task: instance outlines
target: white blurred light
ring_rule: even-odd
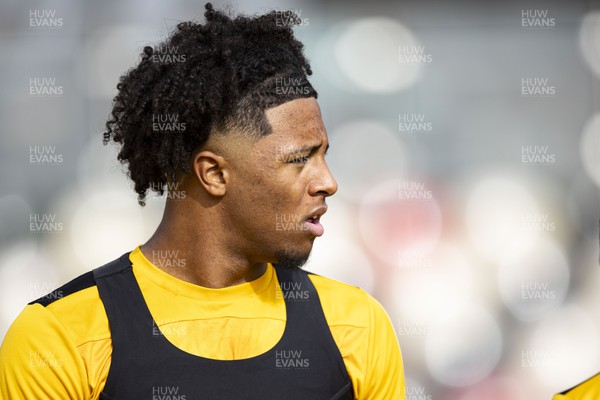
[[[584,59],[595,74],[600,78],[600,11],[593,11],[586,14],[581,23],[579,35],[579,42],[582,53]]]
[[[451,245],[442,242],[436,246],[435,251],[422,261],[423,265],[408,269],[398,270],[393,278],[395,291],[393,297],[399,319],[405,323],[422,324],[426,327],[442,319],[450,313],[458,313],[472,299],[473,291],[473,275],[472,268],[459,250]]]
[[[37,245],[32,239],[19,243],[3,254],[0,263],[0,343],[9,326],[26,305],[29,302],[46,295],[63,284],[56,267],[50,260],[49,255],[40,253]]]
[[[590,377],[598,371],[600,365],[598,361],[600,336],[599,337],[597,326],[587,313],[575,306],[568,306],[558,310],[548,317],[540,321],[532,331],[527,348],[522,355],[525,365],[534,369],[540,381],[549,387],[566,389]]]
[[[401,180],[395,179],[382,182],[371,187],[364,197],[360,207],[359,216],[360,232],[364,241],[373,254],[386,264],[397,267],[410,266],[428,255],[438,242],[441,233],[442,219],[441,211],[430,187],[424,181]]]
[[[410,30],[395,20],[383,17],[373,17],[359,20],[353,23],[341,34],[334,50],[334,54],[340,68],[347,78],[358,87],[367,91],[382,93],[394,92],[411,86],[420,79],[422,66],[417,63],[399,63],[399,46],[419,46],[417,40]]]
[[[466,386],[471,385],[487,377],[493,370],[500,359],[502,347],[502,336],[500,328],[494,316],[480,305],[472,304],[457,312],[449,312],[440,320],[432,326],[431,334],[426,338],[425,353],[427,364],[432,375],[437,381],[450,386]]]
[[[324,236],[315,240],[311,255],[305,269],[315,273],[360,287],[373,294],[374,280],[373,266],[370,261],[354,238],[355,225],[353,223],[353,214],[343,202],[333,200],[329,202],[329,210],[321,219],[325,229]]]
[[[467,228],[470,239],[481,254],[492,261],[496,261],[506,253],[507,249],[513,247],[526,248],[531,245],[537,236],[537,232],[525,228],[523,224],[523,218],[529,215],[539,215],[538,205],[528,190],[516,179],[499,176],[490,176],[481,180],[471,191],[467,202],[466,217]]]
[[[524,391],[522,382],[521,382],[513,377],[505,376],[499,377],[489,377],[475,385],[466,389],[464,393],[459,396],[456,400],[528,400],[532,398]]]
[[[587,122],[584,128],[580,141],[580,150],[581,160],[585,170],[589,177],[600,187],[600,114],[594,114]]]
[[[498,285],[504,302],[514,316],[522,320],[531,320],[541,318],[549,311],[556,308],[562,304],[567,293],[569,285],[570,273],[565,254],[554,241],[546,237],[540,237],[532,246],[512,252],[507,252],[500,261]]]
[[[386,176],[397,176],[404,171],[407,161],[407,153],[403,144],[397,136],[385,126],[375,121],[363,120],[356,120],[335,128],[330,135],[330,141],[332,148],[327,156],[327,160],[333,174],[339,184],[339,189],[336,195],[344,197],[349,200],[360,201],[365,190],[372,186],[374,177],[380,179]]]
[[[580,168],[575,175],[571,177],[570,184],[566,189],[566,209],[567,213],[566,218],[572,227],[573,232],[576,232],[586,239],[588,245],[597,247],[598,239],[598,233],[596,227],[598,226],[597,211],[600,207],[600,191],[598,186],[591,180],[586,172]]]
[[[431,395],[429,390],[420,381],[413,379],[407,375],[405,381],[406,400],[416,400],[421,399],[426,400],[430,400],[432,395]]]
[[[117,191],[90,191],[87,196],[78,200],[77,205],[67,228],[70,232],[71,244],[80,265],[84,265],[89,269],[99,266],[103,263],[119,256],[126,251],[132,250],[148,238],[148,233],[145,222],[148,216],[143,214],[141,208],[132,197]]]

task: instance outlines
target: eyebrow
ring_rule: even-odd
[[[304,146],[297,148],[294,150],[289,152],[288,154],[292,155],[297,154],[308,152],[312,153],[312,152],[321,148],[322,144],[321,142],[320,144],[311,146],[309,145]],[[325,150],[327,152],[329,148],[329,143],[327,143]]]

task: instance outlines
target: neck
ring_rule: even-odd
[[[266,263],[253,263],[246,257],[233,249],[228,248],[226,232],[220,227],[224,226],[210,213],[194,214],[190,215],[188,208],[179,207],[168,200],[162,220],[157,229],[149,240],[141,246],[141,250],[145,257],[153,263],[156,267],[177,278],[190,283],[210,288],[222,288],[252,281],[262,276],[266,269]],[[203,229],[199,229],[198,221],[202,221]]]

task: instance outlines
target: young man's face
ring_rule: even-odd
[[[326,209],[325,198],[337,192],[337,183],[330,172],[324,157],[329,143],[316,98],[304,98],[291,101],[267,110],[266,116],[274,132],[254,142],[241,157],[235,160],[224,201],[233,234],[241,236],[236,240],[244,253],[255,262],[270,262],[289,267],[299,267],[308,259],[315,238],[323,233],[322,225],[310,217],[320,217]]]

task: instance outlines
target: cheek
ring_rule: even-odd
[[[237,187],[232,194],[232,200],[237,201],[236,208],[244,210],[244,214],[252,216],[256,221],[246,221],[246,223],[256,226],[255,224],[266,223],[268,227],[271,221],[274,225],[278,216],[297,213],[307,190],[306,186],[303,182],[303,176],[307,171],[287,166],[279,167],[264,167],[269,164],[264,159],[262,163],[257,163],[241,171],[235,182]],[[238,217],[245,217],[241,213]]]
[[[280,203],[286,203],[280,199],[282,195],[278,190],[278,188],[264,171],[253,170],[236,177],[235,187],[232,187],[229,206],[235,209],[235,218],[244,221],[243,225],[255,227],[270,218],[269,214],[273,213]]]
[[[297,208],[301,206],[306,192],[306,186],[300,181],[299,177],[288,176],[287,179],[282,179],[279,181],[273,181],[268,191],[266,191],[271,200],[271,203],[274,209],[280,212],[292,213],[298,211]]]

